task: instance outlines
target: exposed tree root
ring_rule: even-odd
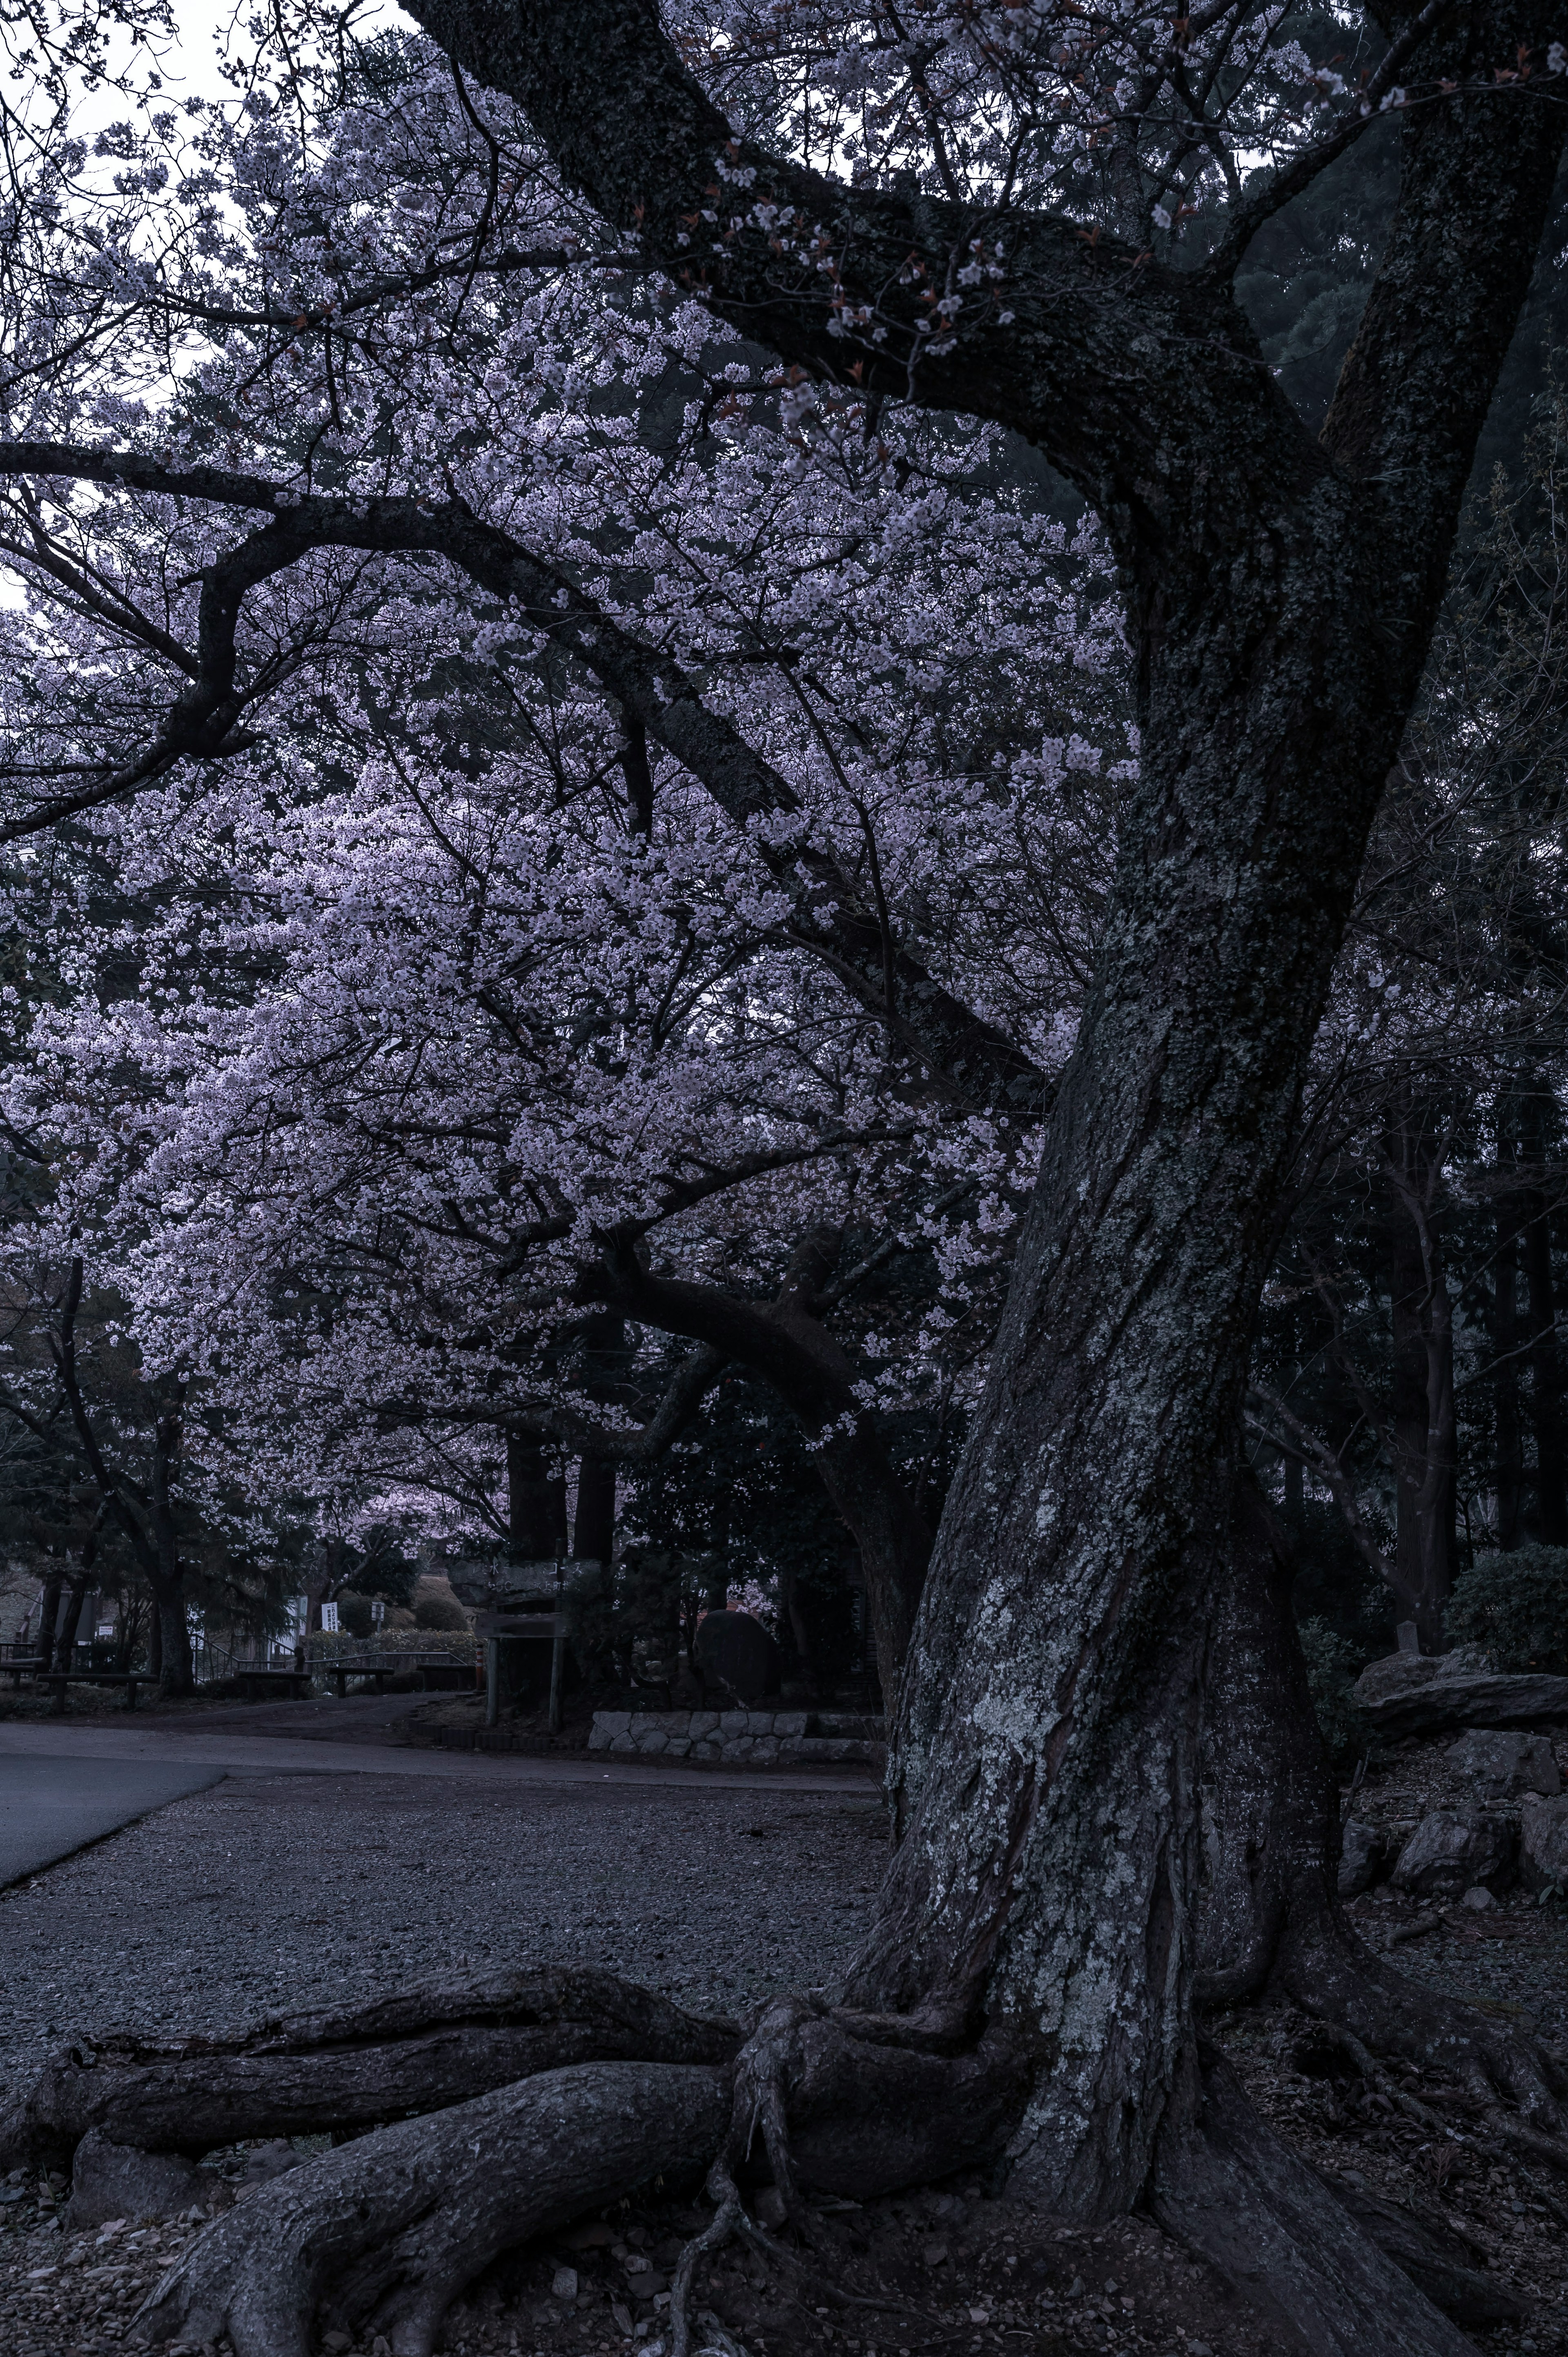
[[[446,2306],[503,2249],[615,2200],[651,2177],[719,2169],[720,2217],[700,2243],[705,2250],[736,2233],[791,2272],[811,2270],[746,2218],[725,2156],[744,2166],[757,2133],[785,2170],[781,2183],[865,2194],[896,2190],[993,2155],[1004,2143],[1026,2086],[1015,2047],[998,2036],[956,2057],[930,2052],[930,2034],[912,2025],[908,2045],[879,2018],[864,2024],[807,1999],[770,2005],[736,2063],[598,2062],[550,2071],[429,2116],[379,2129],[290,2172],[208,2230],[145,2306],[139,2323],[152,2338],[207,2341],[227,2330],[240,2357],[304,2357],[316,2325],[385,2333],[398,2357],[424,2357]],[[644,2023],[672,2041],[727,2036],[650,1999]],[[615,2018],[629,2037],[637,1993],[595,1975],[599,2019]],[[684,2314],[696,2255],[679,2284]]]
[[[193,2039],[172,2047],[132,2039],[76,2047],[50,2060],[29,2088],[0,2115],[0,2169],[30,2163],[66,2169],[81,2137],[94,2127],[115,2144],[196,2155],[242,2139],[335,2130],[353,2133],[413,2115],[437,2111],[544,2071],[580,2061],[623,2060],[713,2065],[731,2061],[742,2040],[736,2025],[695,2018],[652,1993],[596,1970],[564,1969],[417,1986],[371,2005],[273,2018],[236,2040]]]
[[[1316,2357],[1476,2357],[1475,2344],[1433,2304],[1401,2266],[1380,2247],[1314,2169],[1286,2147],[1254,2111],[1223,2058],[1207,2050],[1190,2067],[1189,2081],[1160,2140],[1150,2197],[1154,2215],[1163,2227],[1208,2259],[1257,2310],[1300,2334]]]
[[[1359,2039],[1337,2023],[1316,2016],[1324,2033],[1353,2063],[1362,2077],[1389,2105],[1436,2137],[1444,2138],[1456,2136],[1452,2114],[1457,2105],[1470,2125],[1466,2139],[1475,2148],[1495,2159],[1505,2158],[1509,2148],[1558,2168],[1568,2166],[1568,2150],[1562,2139],[1542,2136],[1524,2126],[1515,2115],[1505,2112],[1492,2100],[1490,2087],[1483,2084],[1480,2093],[1455,2098],[1444,2090],[1433,2095],[1444,2107],[1439,2113],[1397,2084]],[[1546,2204],[1563,2225],[1568,2223],[1568,2211],[1547,2196]]]
[[[600,2062],[546,2072],[441,2114],[376,2131],[280,2178],[208,2229],[139,2312],[135,2326],[147,2340],[209,2341],[227,2332],[238,2357],[309,2357],[318,2326],[384,2333],[397,2357],[427,2357],[450,2301],[505,2249],[629,2192],[650,2179],[705,2169],[725,2132],[730,2111],[730,2074],[725,2068]]]
[[[1526,2303],[1497,2278],[1471,2264],[1474,2252],[1453,2234],[1440,2235],[1412,2212],[1358,2186],[1320,2171],[1327,2187],[1361,2228],[1444,2315],[1462,2326],[1483,2326],[1521,2319],[1528,2312]]]
[[[1020,2044],[1000,2028],[988,2032],[970,2052],[943,2052],[951,2033],[931,2031],[919,2021],[830,2007],[809,1996],[789,1996],[765,2007],[736,2062],[734,2111],[724,2158],[733,2172],[744,2167],[758,2131],[779,2193],[796,2223],[806,2225],[800,2187],[864,2199],[960,2169],[999,2153],[1026,2096],[1026,2061]]]
[[[1560,2061],[1541,2040],[1492,2020],[1464,2002],[1408,1981],[1359,1939],[1335,1903],[1294,1914],[1269,1979],[1269,1993],[1287,1996],[1301,2011],[1321,2021],[1353,2060],[1397,2057],[1457,2083],[1498,2138],[1568,2172],[1568,2078]],[[1391,2085],[1384,2090],[1398,2107],[1408,2110],[1411,2099]],[[1422,2124],[1440,2128],[1431,2112],[1423,2112]]]
[[[719,2207],[708,2227],[688,2243],[679,2261],[671,2286],[670,2357],[690,2357],[691,2326],[690,2298],[697,2266],[734,2239],[745,2242],[768,2262],[807,2282],[821,2303],[842,2309],[857,2309],[908,2315],[919,2313],[907,2302],[893,2303],[847,2292],[762,2231],[748,2216],[733,2177],[721,2158],[709,2173],[707,2190]]]

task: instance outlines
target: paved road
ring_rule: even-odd
[[[56,1750],[27,1746],[0,1749],[0,1887],[9,1886],[177,1799],[219,1783],[226,1773],[223,1765],[188,1758],[175,1761],[151,1755],[134,1758],[123,1754],[69,1756],[74,1746]]]
[[[731,1771],[617,1761],[603,1763],[597,1756],[534,1757],[521,1754],[481,1754],[237,1731],[227,1725],[208,1729],[192,1719],[180,1727],[0,1722],[0,1765],[69,1761],[102,1765],[107,1781],[113,1761],[188,1771],[195,1781],[176,1790],[194,1790],[225,1771],[344,1773],[449,1780],[503,1790],[537,1784],[617,1785],[695,1796],[704,1792],[850,1792],[872,1799],[878,1789],[870,1775]],[[116,1823],[143,1813],[132,1807]]]

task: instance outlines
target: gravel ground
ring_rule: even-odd
[[[606,1964],[697,2007],[736,2008],[782,1986],[832,1986],[859,1936],[885,1857],[878,1803],[842,1793],[541,1787],[500,1792],[425,1777],[246,1774],[174,1805],[0,1900],[0,2071],[23,2075],[70,2032],[118,2026],[181,2034],[465,1966],[554,1958]],[[1145,2219],[1070,2236],[961,2178],[903,2199],[848,2206],[828,2223],[828,2272],[885,2306],[831,2313],[798,2280],[744,2254],[722,2253],[699,2280],[699,2301],[724,2324],[708,2345],[756,2357],[1084,2357],[1100,2351],[1180,2357],[1289,2357],[1305,2347],[1286,2326],[1268,2327]],[[1528,2317],[1481,2336],[1487,2357],[1568,2357],[1568,2216],[1560,2179],[1517,2158],[1434,2140],[1342,2069],[1309,2020],[1278,2008],[1237,2012],[1214,2026],[1261,2107],[1309,2158],[1456,2235],[1475,2264],[1525,2295]],[[703,2212],[633,2206],[506,2258],[451,2313],[441,2345],[461,2357],[647,2357],[658,2347],[668,2269]],[[5,2357],[109,2357],[124,2349],[133,2310],[205,2218],[72,2233],[62,2224],[64,2181],[17,2178],[0,2189],[0,2349]],[[1560,2038],[1568,1999],[1568,1931],[1556,1910],[1506,1906],[1481,1931],[1461,1921],[1394,1951],[1402,1968]],[[1358,1797],[1358,1809],[1395,1822],[1459,1795],[1438,1743],[1396,1752]],[[1357,1914],[1376,1945],[1413,1910],[1370,1894]],[[273,2147],[220,2157],[224,2170],[254,2173]],[[389,2357],[385,2343],[343,2346],[338,2357]]]
[[[62,2039],[82,2031],[192,2032],[237,2026],[254,2014],[360,1996],[456,1968],[553,1960],[603,1964],[696,2007],[732,2009],[784,1987],[831,1984],[857,1941],[885,1859],[881,1808],[873,1797],[790,1792],[540,1786],[503,1792],[408,1776],[235,1774],[0,1897],[0,2075],[23,2073]]]

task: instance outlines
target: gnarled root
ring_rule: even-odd
[[[1187,2081],[1159,2139],[1151,2192],[1152,2212],[1165,2230],[1204,2255],[1254,2308],[1300,2335],[1317,2357],[1476,2357],[1475,2345],[1379,2246],[1316,2173],[1285,2147],[1254,2111],[1222,2057],[1206,2050],[1189,2064]]]
[[[705,2169],[724,2135],[730,2112],[730,2073],[723,2068],[603,2062],[546,2072],[441,2114],[376,2131],[278,2179],[208,2229],[146,2302],[134,2322],[145,2340],[210,2341],[226,2331],[238,2357],[308,2357],[317,2325],[384,2333],[397,2357],[427,2357],[449,2302],[503,2250],[626,2194],[655,2176]]]
[[[740,2047],[740,2031],[732,2023],[695,2018],[654,1994],[598,1970],[569,1968],[415,1986],[369,2005],[271,2018],[236,2040],[192,2039],[172,2046],[123,2038],[55,2056],[0,2117],[0,2169],[30,2163],[65,2169],[81,2137],[95,2127],[113,2144],[192,2155],[242,2139],[335,2130],[350,2133],[452,2105],[542,2072],[582,2061],[622,2060],[702,2064],[726,2063]]]
[[[995,2028],[966,2052],[956,2024],[939,2016],[887,2016],[831,2007],[811,1996],[789,1996],[763,2007],[736,2062],[729,2132],[707,2182],[718,2214],[683,2253],[672,2284],[671,2357],[688,2357],[690,2296],[697,2265],[733,2237],[744,2240],[773,2264],[811,2279],[814,2297],[834,2306],[883,2306],[844,2293],[758,2229],[746,2214],[735,2178],[752,2159],[759,2134],[774,2183],[791,2222],[809,2241],[812,2224],[801,2187],[867,2199],[991,2159],[1000,2152],[1026,2097],[1028,2081],[1024,2051],[1011,2035]]]
[[[1559,2060],[1540,2040],[1492,2020],[1466,2003],[1407,1980],[1359,1940],[1334,1902],[1294,1909],[1278,1949],[1269,1984],[1270,1993],[1287,1996],[1301,2011],[1320,2020],[1367,2075],[1364,2058],[1396,2057],[1454,2082],[1461,2093],[1466,2121],[1481,2136],[1568,2172],[1568,2079]],[[1445,2134],[1457,2123],[1423,2107],[1419,2124]],[[1397,2108],[1409,2111],[1414,2100],[1398,2089],[1390,2095]]]
[[[941,2051],[950,2040],[932,2037],[914,2019],[834,2008],[809,1996],[787,1996],[764,2007],[736,2062],[734,2113],[725,2158],[732,2171],[743,2168],[759,2130],[776,2184],[795,2222],[803,2222],[800,2187],[866,2198],[958,2170],[1000,2152],[1027,2095],[1027,2075],[1023,2050],[1003,2029],[993,2028],[968,2052]]]
[[[146,2304],[137,2322],[148,2338],[207,2341],[226,2330],[239,2357],[305,2357],[315,2326],[385,2333],[398,2357],[424,2357],[447,2305],[503,2250],[614,2201],[656,2175],[700,2174],[716,2165],[721,2212],[703,2248],[737,2231],[789,2269],[804,2265],[746,2220],[724,2154],[744,2162],[757,2126],[789,2182],[874,2194],[951,2171],[998,2151],[1025,2090],[1016,2053],[1002,2038],[987,2039],[972,2054],[938,2055],[916,2027],[909,2046],[893,2042],[897,2026],[845,2015],[802,1998],[768,2006],[736,2063],[613,2061],[552,2070],[435,2115],[378,2129],[289,2172],[209,2228]],[[722,2033],[650,1998],[645,2021],[669,2039],[714,2039]],[[628,2036],[632,1993],[613,1983]],[[678,2281],[682,2315],[697,2256]]]

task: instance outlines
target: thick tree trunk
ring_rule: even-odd
[[[54,1648],[54,1665],[62,1671],[70,1670],[84,1602],[90,1590],[91,1573],[86,1569],[70,1582]]]
[[[525,1435],[510,1431],[506,1437],[506,1457],[510,1553],[516,1561],[539,1561],[564,1555],[568,1552],[564,1477],[551,1475],[542,1448]]]
[[[617,1504],[617,1468],[614,1459],[586,1454],[579,1461],[573,1553],[579,1559],[608,1563],[613,1557]]]
[[[1444,1609],[1452,1588],[1456,1550],[1457,1438],[1454,1381],[1452,1312],[1439,1233],[1432,1205],[1433,1178],[1427,1135],[1418,1122],[1406,1119],[1387,1139],[1391,1181],[1391,1299],[1393,1350],[1391,1419],[1396,1492],[1396,1543],[1393,1582],[1397,1619],[1414,1622],[1421,1652],[1437,1653],[1444,1648]]]
[[[177,1566],[172,1577],[166,1574],[156,1582],[153,1604],[153,1644],[152,1674],[158,1676],[160,1696],[176,1699],[191,1695],[195,1691],[194,1663],[181,1570]]]
[[[1518,1302],[1520,1211],[1512,1190],[1498,1195],[1495,1209],[1497,1240],[1491,1304],[1490,1338],[1493,1356],[1494,1469],[1497,1538],[1499,1548],[1509,1552],[1520,1543],[1523,1479],[1522,1433],[1518,1352],[1520,1345]],[[1499,1166],[1503,1156],[1503,1140],[1499,1137]]]
[[[44,1582],[39,1607],[38,1652],[46,1671],[55,1668],[63,1579],[59,1573],[51,1569]]]
[[[1544,1544],[1568,1545],[1568,1452],[1564,1446],[1563,1364],[1557,1337],[1550,1218],[1546,1198],[1539,1189],[1525,1189],[1521,1200],[1521,1235],[1528,1295],[1530,1339],[1531,1412],[1536,1448],[1536,1534]],[[1539,1131],[1531,1142],[1534,1155],[1541,1153]]]
[[[1382,778],[1392,759],[1404,706],[1365,635],[1384,594],[1340,483],[1326,471],[1252,517],[1240,544],[1197,577],[1173,565],[1155,594],[1161,630],[1144,642],[1145,755],[1125,813],[1117,888],[1092,999],[1058,1102],[985,1394],[947,1507],[908,1667],[889,1775],[903,1837],[856,1988],[864,2001],[905,2006],[940,1991],[1028,2023],[1049,2060],[1015,2150],[1016,2173],[1074,2217],[1097,2220],[1131,2204],[1145,2183],[1163,2116],[1188,2058],[1193,1917],[1199,1885],[1198,1769],[1216,1542],[1228,1529],[1251,1324],[1294,1130],[1297,1093]],[[1262,643],[1271,649],[1266,689],[1255,667]]]

